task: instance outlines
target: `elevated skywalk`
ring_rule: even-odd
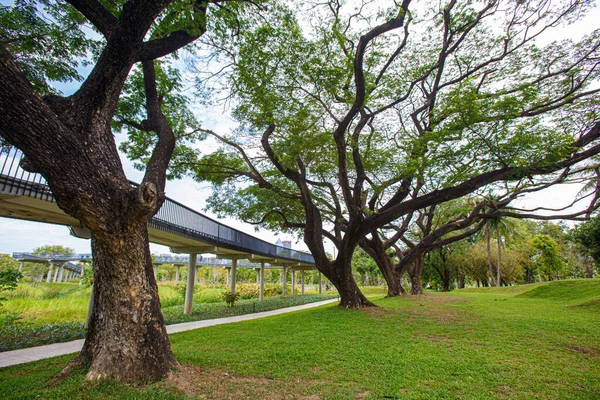
[[[173,252],[192,254],[212,253],[224,258],[247,259],[251,261],[268,263],[272,266],[283,266],[301,270],[314,268],[314,259],[311,254],[272,244],[222,224],[168,197],[159,211],[150,221],[148,225],[149,238],[151,242],[171,247]],[[0,155],[0,216],[5,217],[70,226],[73,235],[80,237],[89,237],[89,232],[81,226],[79,221],[65,213],[57,206],[54,196],[41,175],[24,171],[19,165],[22,155],[19,151],[12,150],[7,154]]]

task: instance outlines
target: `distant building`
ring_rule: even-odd
[[[284,240],[282,241],[279,237],[275,245],[280,246],[286,248],[291,249],[292,245],[292,241],[290,240]]]

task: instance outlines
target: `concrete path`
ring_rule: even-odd
[[[9,351],[0,353],[0,368],[36,361],[78,352],[83,348],[84,339],[73,341]],[[319,302],[258,313],[215,319],[182,323],[167,326],[167,331],[169,334],[218,325],[244,321],[267,317],[292,312],[316,307],[336,302],[339,299],[332,299]]]

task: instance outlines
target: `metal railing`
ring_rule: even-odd
[[[150,221],[149,226],[159,230],[202,241],[209,244],[229,249],[268,257],[300,262],[307,264],[314,264],[314,259],[311,254],[276,245],[270,243],[220,223],[167,197],[162,207]],[[19,151],[12,148],[9,152],[0,155],[0,163],[2,167],[0,171],[0,193],[33,197],[44,201],[55,202],[55,199],[44,178],[39,174],[26,172],[19,165],[23,154]],[[137,183],[129,182],[133,185]]]

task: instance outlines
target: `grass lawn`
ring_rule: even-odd
[[[0,398],[153,399],[157,398],[260,399],[391,399],[399,398],[446,399],[534,398],[545,399],[600,399],[600,279],[595,279],[501,288],[470,289],[445,293],[428,293],[423,296],[384,300],[383,293],[370,293],[380,308],[357,311],[328,306],[264,319],[214,327],[171,335],[172,348],[182,365],[169,380],[148,385],[107,382],[85,382],[83,371],[74,371],[62,382],[50,380],[73,356],[68,356],[0,370]]]

